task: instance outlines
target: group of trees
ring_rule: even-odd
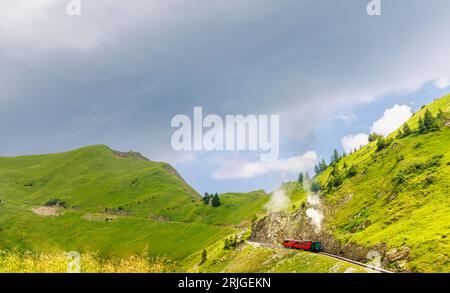
[[[217,207],[221,205],[221,200],[220,202],[219,194],[218,193],[212,194],[213,193],[209,194],[210,193],[206,192],[203,198],[203,202],[205,205],[209,205],[213,207]]]
[[[439,130],[438,119],[444,115],[441,109],[435,118],[427,108],[423,116],[419,118],[418,125],[418,130],[412,130],[410,126],[405,122],[402,127],[399,131],[396,137],[399,139],[404,138],[414,133],[423,134],[434,131]],[[393,138],[387,139],[382,136],[375,133],[372,133],[369,137],[370,142],[375,140],[377,141],[376,146],[377,146],[376,150],[379,151],[385,148],[391,144],[393,140]]]
[[[230,250],[235,248],[239,244],[239,240],[236,234],[234,237],[226,238],[224,241],[224,249]]]
[[[46,202],[45,205],[46,206],[50,207],[55,206],[63,207],[65,208],[67,207],[67,203],[63,200],[61,200],[57,198],[53,199],[51,199]]]
[[[331,171],[325,186],[321,186],[319,182],[315,181],[310,186],[310,191],[316,193],[322,190],[330,191],[332,188],[340,186],[345,179],[356,176],[358,171],[355,165],[348,166],[345,162],[341,169],[338,165],[338,162],[344,157],[346,156],[345,151],[341,156],[335,148],[329,164],[323,159],[314,167],[315,173],[317,176],[329,167],[333,168]],[[443,118],[445,114],[440,109],[436,117],[430,112],[427,108],[423,116],[419,118],[417,130],[412,130],[407,123],[404,124],[397,135],[397,138],[403,138],[415,133],[422,134],[437,130],[439,129],[439,119]],[[368,138],[369,142],[376,142],[376,150],[380,151],[386,148],[393,142],[393,138],[388,138],[376,133],[371,133]],[[299,174],[298,181],[301,185],[308,175],[308,174],[303,172]]]
[[[441,109],[439,112],[438,117],[434,117],[428,109],[427,109],[424,114],[423,119],[421,116],[418,122],[418,132],[422,134],[434,131],[439,129],[437,121],[439,116],[444,114],[443,113]]]
[[[306,181],[310,179],[309,173],[307,172],[300,172],[298,178],[298,183],[302,185],[304,181]]]
[[[324,171],[330,166],[332,166],[336,164],[343,158],[347,155],[346,154],[344,151],[342,155],[340,155],[338,151],[335,149],[333,152],[333,156],[332,154],[330,161],[330,162],[329,166],[323,158],[314,168],[316,175],[317,175]]]

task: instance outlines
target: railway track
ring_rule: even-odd
[[[361,267],[375,271],[381,273],[393,273],[393,272],[382,268],[371,265],[366,264],[356,261],[340,256],[335,255],[323,252],[319,252],[319,254],[332,258],[350,263]],[[279,249],[291,250],[291,249],[283,247],[284,246],[274,244],[249,241],[249,244],[253,245],[257,245],[259,246],[272,248]]]

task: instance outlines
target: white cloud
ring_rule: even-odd
[[[362,146],[366,145],[368,142],[368,135],[364,133],[361,133],[357,134],[353,134],[346,136],[344,136],[341,140],[342,145],[345,151],[345,152],[349,153],[356,149],[358,149]]]
[[[384,136],[388,135],[397,129],[412,116],[411,108],[406,105],[400,105],[395,104],[392,108],[386,110],[381,118],[373,123],[371,131],[380,134]]]
[[[220,168],[213,173],[213,177],[217,179],[227,179],[250,178],[272,173],[276,173],[284,177],[284,176],[302,171],[312,170],[318,158],[316,151],[308,151],[302,155],[283,160],[278,160],[266,162],[258,161],[250,162],[252,161],[242,160],[226,161]]]
[[[440,77],[442,78],[438,78],[435,82],[435,85],[438,89],[442,89],[446,88],[450,86],[450,78],[448,77]]]

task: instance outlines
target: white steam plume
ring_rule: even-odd
[[[278,212],[284,210],[286,210],[290,202],[290,198],[286,195],[284,190],[280,187],[273,191],[270,198],[269,202],[265,205],[265,209],[271,212]]]
[[[316,232],[319,232],[321,229],[324,216],[318,209],[321,206],[320,197],[318,194],[312,194],[307,196],[307,203],[311,206],[306,210],[306,214],[307,216],[315,227],[316,228]]]

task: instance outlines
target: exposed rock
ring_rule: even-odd
[[[321,242],[323,251],[336,255],[343,256],[347,258],[362,262],[367,261],[369,252],[373,251],[377,251],[380,255],[384,255],[386,250],[385,245],[381,244],[370,248],[360,246],[353,243],[343,244],[333,237],[331,232],[322,229],[318,232],[315,226],[311,224],[304,211],[300,209],[290,216],[284,213],[272,213],[261,219],[253,223],[252,229],[251,240],[263,243],[280,243],[285,239],[308,240]]]
[[[406,260],[409,256],[410,251],[409,247],[405,246],[404,246],[400,248],[394,248],[388,251],[388,252],[386,255],[389,261],[394,262],[396,262],[400,260]]]
[[[128,152],[124,152],[113,150],[111,150],[114,155],[121,158],[128,158],[140,160],[151,161],[140,153],[132,151],[131,150]]]

